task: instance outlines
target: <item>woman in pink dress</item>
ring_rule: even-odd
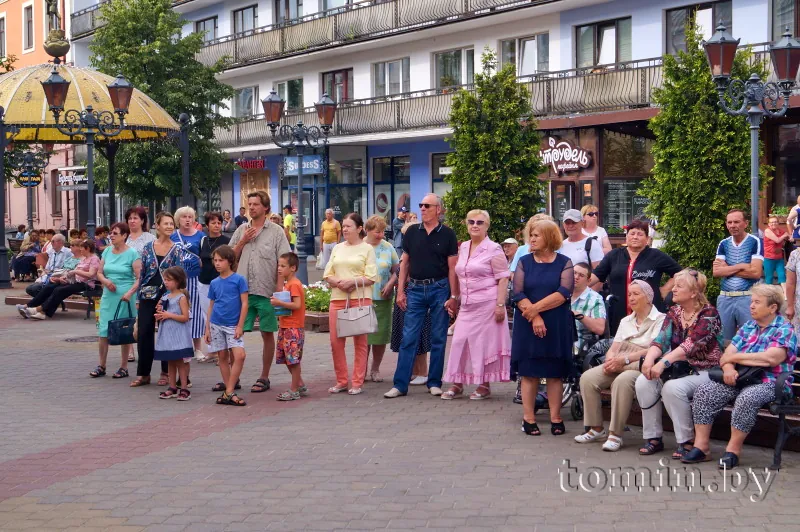
[[[470,239],[460,245],[458,261],[455,269],[459,282],[461,299],[444,380],[454,384],[441,396],[444,401],[462,397],[464,383],[479,385],[469,398],[473,400],[481,400],[490,397],[490,383],[508,381],[510,376],[510,338],[505,307],[507,285],[509,277],[508,263],[501,246],[487,237],[490,220],[488,212],[481,210],[472,210],[467,215],[467,223]]]

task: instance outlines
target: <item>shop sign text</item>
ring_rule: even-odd
[[[549,148],[545,150],[540,150],[540,156],[544,164],[549,164],[558,175],[567,172],[575,172],[587,168],[591,165],[591,154],[587,151],[579,147],[574,147],[567,141],[558,141],[553,137],[549,137],[548,142]]]

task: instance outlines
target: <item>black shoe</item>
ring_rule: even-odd
[[[523,419],[522,430],[526,435],[539,436],[541,435],[541,431],[536,423],[529,423]]]

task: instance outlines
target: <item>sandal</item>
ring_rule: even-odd
[[[739,459],[737,454],[730,452],[726,452],[719,460],[719,469],[731,470],[737,467],[739,463]]]
[[[442,400],[451,400],[463,397],[463,385],[454,385],[440,396]]]
[[[540,436],[541,432],[538,426],[535,422],[533,423],[529,423],[523,419],[522,427],[522,431],[527,435],[532,436]]]
[[[264,379],[258,378],[251,388],[251,393],[261,393],[265,392],[270,389],[270,383],[269,379]]]
[[[337,386],[333,386],[328,389],[328,393],[335,394],[347,391],[348,390],[347,386],[341,387]]]
[[[134,354],[133,353],[129,353],[127,361],[130,362],[135,362],[136,360],[136,358]]]
[[[685,455],[681,460],[682,463],[689,464],[694,464],[709,461],[711,460],[710,452],[708,455],[700,449],[695,447]]]
[[[157,386],[167,386],[169,383],[167,374],[161,373],[158,381],[157,382]]]
[[[192,383],[190,379],[187,376],[187,382],[186,389],[190,389],[192,387]],[[176,381],[176,386],[179,388],[181,388],[181,381],[179,377]]]
[[[653,438],[646,441],[645,445],[639,449],[639,454],[643,456],[648,456],[660,452],[664,450],[664,446],[663,442],[661,438]]]
[[[564,421],[554,422],[551,421],[551,434],[555,436],[561,435],[565,434],[566,430],[565,426],[563,422]]]
[[[470,394],[469,399],[472,400],[482,400],[490,398],[491,392],[489,386],[479,385],[474,392]],[[482,394],[478,390],[482,389],[487,392]]]
[[[227,402],[228,398],[226,393],[224,390],[223,392],[216,400],[216,404],[219,405],[224,405],[228,404]]]
[[[106,368],[103,366],[98,365],[95,369],[89,373],[89,376],[93,378],[101,377],[106,375]]]
[[[671,458],[675,460],[681,460],[693,447],[693,441],[688,441],[681,444],[680,443],[673,453]]]
[[[384,380],[380,375],[379,371],[375,370],[374,370],[370,372],[370,374],[369,378],[372,382],[379,383],[384,381]]]
[[[119,368],[112,376],[113,379],[117,379],[126,378],[130,375],[127,369],[123,368]]]
[[[135,380],[130,383],[130,387],[138,387],[148,385],[152,382],[151,381],[150,377],[137,377]]]
[[[298,387],[298,393],[299,393],[301,397],[305,397],[309,395],[309,391],[307,386],[303,384]]]
[[[290,401],[299,400],[301,396],[299,390],[297,392],[293,392],[290,390],[288,390],[278,395],[276,399],[279,401]]]
[[[179,401],[187,401],[191,399],[191,393],[188,389],[184,388],[183,387],[178,394],[177,399]]]
[[[224,383],[225,382],[218,382],[212,387],[211,391],[216,392],[222,392],[226,391],[226,387]],[[235,390],[237,390],[241,389],[241,386],[240,381],[237,380],[237,382],[235,386]]]
[[[168,387],[167,389],[159,394],[159,398],[162,399],[168,399],[176,397],[178,393],[178,388]]]
[[[612,434],[607,437],[606,442],[602,445],[602,450],[608,452],[614,452],[618,451],[622,448],[623,442],[622,438],[618,436]]]
[[[246,406],[247,403],[242,399],[234,392],[230,395],[224,394],[223,395],[225,401],[223,404],[234,406]]]

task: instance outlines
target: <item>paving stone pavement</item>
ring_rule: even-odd
[[[512,404],[513,384],[494,386],[491,400],[444,402],[427,394],[425,387],[413,387],[408,398],[383,399],[392,382],[368,383],[362,396],[327,395],[333,376],[327,334],[308,334],[303,369],[312,396],[290,403],[277,403],[274,396],[289,385],[288,371],[277,365],[271,371],[272,390],[260,395],[246,391],[260,371],[260,340],[254,333],[245,337],[248,355],[243,380],[248,407],[216,407],[210,387],[220,378],[214,365],[192,364],[193,400],[182,403],[157,399],[158,386],[129,389],[129,380],[91,379],[86,375],[96,364],[96,343],[69,343],[64,340],[95,335],[94,321],[85,321],[81,312],[68,311],[45,323],[21,319],[11,306],[0,307],[0,530],[242,531],[249,530],[637,530],[787,530],[797,526],[800,454],[785,453],[783,470],[769,477],[770,487],[760,502],[758,484],[746,467],[724,479],[712,463],[700,465],[693,492],[669,488],[677,482],[672,463],[637,456],[641,432],[636,428],[626,435],[626,448],[618,453],[603,453],[598,445],[577,445],[571,439],[582,427],[564,411],[568,432],[563,438],[550,436],[546,410],[538,415],[544,436],[527,438],[519,429],[522,408]],[[623,490],[625,478],[608,472],[621,466],[651,470],[650,488]],[[772,454],[768,449],[746,447],[742,465],[754,467],[761,486]],[[383,364],[383,375],[390,378],[397,358],[389,352]],[[116,369],[119,349],[112,348],[109,369]],[[713,442],[716,457],[724,450],[724,442]],[[671,434],[667,434],[668,447],[675,445]]]

